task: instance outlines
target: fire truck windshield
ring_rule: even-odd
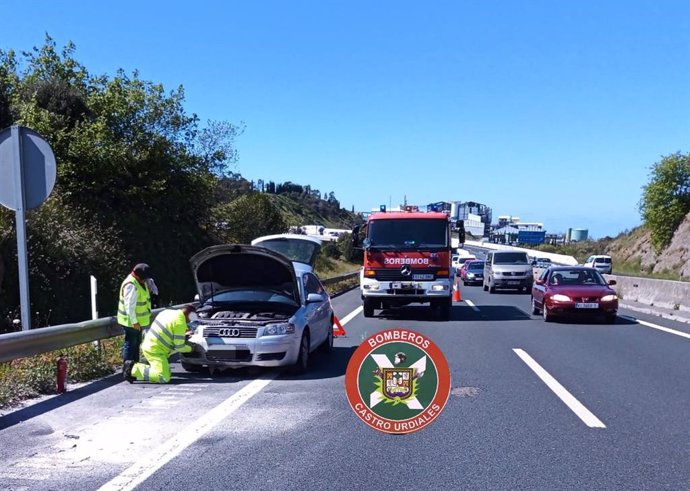
[[[378,219],[369,223],[368,228],[369,247],[380,249],[425,249],[444,249],[448,247],[448,220],[424,219]]]

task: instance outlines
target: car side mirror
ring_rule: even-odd
[[[610,279],[612,280],[608,280],[608,285],[612,286],[617,284],[616,280]]]
[[[544,285],[545,283],[546,282],[542,279],[537,279],[536,278],[535,283],[539,285]]]
[[[307,304],[312,303],[316,303],[325,302],[327,298],[325,295],[316,293],[309,293],[307,297],[306,302]]]

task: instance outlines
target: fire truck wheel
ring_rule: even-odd
[[[364,317],[373,317],[374,315],[374,306],[372,301],[368,299],[364,299],[363,302],[363,313]]]
[[[431,303],[431,306],[433,317],[438,320],[448,320],[450,316],[451,301],[439,300]]]

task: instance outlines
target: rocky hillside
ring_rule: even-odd
[[[628,233],[620,235],[607,246],[606,251],[614,258],[614,267],[622,272],[634,273],[635,268],[647,273],[675,279],[690,280],[690,212],[676,231],[670,244],[666,249],[657,254],[652,247],[649,232],[642,227],[637,228]]]
[[[327,228],[331,228],[350,229],[362,220],[360,216],[342,208],[337,204],[298,195],[292,193],[290,194],[268,194],[272,203],[282,214],[289,226],[314,225],[322,225]]]

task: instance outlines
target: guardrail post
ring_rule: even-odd
[[[96,278],[92,275],[90,275],[91,304],[92,320],[98,319],[97,302],[97,282]],[[97,340],[93,342],[94,346],[100,351],[100,342],[101,341]]]

